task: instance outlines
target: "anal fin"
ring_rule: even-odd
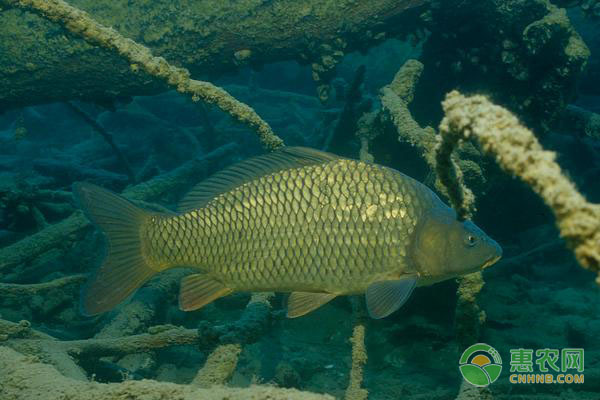
[[[186,276],[182,279],[181,283],[179,299],[179,306],[182,311],[190,311],[198,309],[215,300],[218,298],[225,296],[233,292],[233,290],[224,286],[221,282],[204,274],[194,274]]]
[[[294,318],[302,316],[316,309],[330,301],[338,295],[327,293],[301,292],[292,292],[288,299],[288,305],[287,318]]]
[[[393,280],[374,282],[368,287],[365,294],[366,298],[367,308],[369,315],[373,318],[378,319],[386,317],[401,307],[407,300],[410,296],[416,285],[417,280],[413,275],[399,280]]]

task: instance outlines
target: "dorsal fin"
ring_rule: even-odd
[[[340,158],[336,155],[309,148],[299,147],[284,147],[271,153],[247,159],[216,173],[193,188],[179,203],[178,211],[185,212],[203,207],[210,201],[218,195],[259,177],[284,170],[325,163]]]

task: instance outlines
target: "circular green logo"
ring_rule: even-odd
[[[477,343],[467,348],[463,353],[459,362],[459,369],[464,379],[471,384],[478,387],[485,387],[497,380],[500,375],[502,368],[502,360],[497,350],[490,346],[484,343]]]

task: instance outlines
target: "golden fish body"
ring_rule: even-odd
[[[305,314],[339,295],[366,292],[368,310],[376,319],[388,315],[403,304],[417,284],[427,284],[473,271],[492,264],[500,257],[501,248],[471,222],[457,221],[454,213],[430,189],[413,179],[392,169],[304,148],[285,148],[273,153],[245,161],[216,174],[194,188],[182,202],[179,215],[151,213],[106,190],[87,184],[77,184],[75,194],[89,218],[103,230],[108,240],[108,257],[85,291],[83,307],[87,313],[94,314],[111,309],[158,272],[177,267],[193,267],[199,272],[183,278],[179,305],[185,310],[193,310],[234,291],[270,291],[293,292],[289,299],[288,315],[293,317]]]
[[[144,231],[148,264],[159,270],[180,265],[195,266],[237,291],[323,291],[338,294],[362,293],[372,281],[416,271],[407,258],[411,239],[420,215],[436,201],[432,192],[416,181],[388,168],[353,160],[339,159],[320,165],[313,165],[280,171],[260,177],[219,195],[202,208],[171,217],[154,216]]]

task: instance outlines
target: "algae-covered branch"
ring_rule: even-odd
[[[266,1],[257,0],[216,2],[212,0],[135,2],[75,0],[71,2],[73,6],[87,12],[100,23],[113,28],[123,35],[149,47],[155,55],[164,57],[176,65],[188,68],[193,76],[221,73],[245,65],[257,65],[280,60],[295,59],[310,63],[318,70],[327,69],[331,60],[357,48],[382,39],[404,26],[396,20],[408,9],[423,3],[427,0],[376,0],[367,2],[346,0]],[[68,33],[61,25],[34,14],[10,7],[18,2],[2,0],[4,9],[0,14],[0,68],[0,108],[76,99],[112,100],[116,97],[149,94],[164,90],[166,86],[113,52],[90,44]]]

